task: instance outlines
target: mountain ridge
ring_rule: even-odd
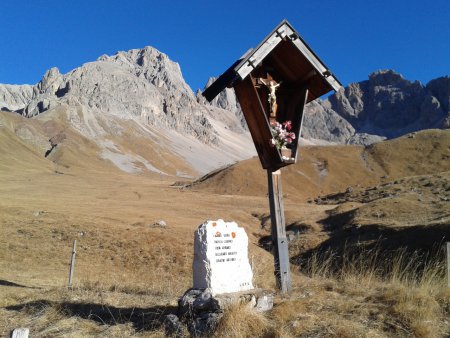
[[[316,143],[330,142],[336,144],[356,144],[367,145],[387,139],[399,137],[408,133],[431,128],[450,129],[450,76],[444,76],[431,80],[424,86],[418,81],[409,81],[400,74],[392,70],[379,70],[369,74],[367,80],[352,83],[323,99],[318,99],[306,105],[302,136]],[[236,110],[236,98],[233,89],[225,88],[210,104],[230,110]],[[205,87],[206,88],[213,82],[215,78],[210,78]]]
[[[45,115],[54,110],[63,107],[67,125],[98,144],[102,150],[100,156],[112,160],[115,165],[124,168],[122,161],[128,160],[130,167],[136,161],[144,164],[148,168],[147,162],[156,168],[164,161],[162,153],[172,153],[192,167],[191,174],[204,173],[221,165],[234,162],[254,155],[250,137],[235,114],[217,107],[201,104],[183,78],[178,64],[170,60],[168,56],[151,47],[123,52],[119,52],[111,56],[102,55],[95,61],[86,63],[65,74],[61,74],[56,67],[47,71],[40,82],[34,86],[14,87],[15,95],[10,95],[10,88],[0,84],[0,101],[5,110],[14,111],[26,117],[32,118]],[[141,159],[143,153],[128,146],[134,142],[133,137],[147,138],[152,147],[161,148],[161,156]],[[125,134],[133,135],[128,141],[123,138]]]
[[[49,69],[36,85],[0,85],[0,109],[15,112],[25,117],[33,118],[55,110],[66,116],[66,125],[97,144],[101,150],[99,156],[112,161],[118,168],[135,168],[135,163],[158,172],[166,172],[158,168],[164,156],[143,157],[146,151],[134,149],[128,145],[133,142],[133,136],[148,139],[148,144],[142,147],[161,148],[160,154],[171,152],[191,166],[193,175],[202,174],[228,164],[256,155],[243,115],[233,89],[227,88],[210,103],[205,100],[199,91],[195,94],[183,78],[180,66],[165,54],[152,47],[120,51],[113,55],[102,55],[96,61],[88,62],[63,75],[56,67]],[[381,70],[370,74],[367,80],[353,83],[324,99],[319,99],[306,105],[301,144],[358,144],[367,145],[423,129],[450,127],[450,77],[446,76],[431,80],[425,85],[407,80],[393,70]],[[209,78],[206,87],[212,83],[215,78]]]

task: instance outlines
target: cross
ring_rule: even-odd
[[[276,119],[277,109],[278,107],[276,99],[276,91],[281,84],[281,83],[282,82],[278,83],[269,75],[268,74],[268,78],[258,78],[258,82],[266,86],[269,91],[268,96],[270,118],[271,121]]]

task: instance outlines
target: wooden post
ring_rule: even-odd
[[[291,282],[288,246],[288,242],[286,236],[285,222],[283,202],[281,183],[281,175],[280,170],[274,171],[268,169],[267,172],[268,176],[269,198],[271,221],[272,242],[273,248],[275,272],[277,288],[281,290],[283,294],[290,292],[292,287]]]
[[[69,276],[68,287],[71,288],[72,288],[73,277],[75,264],[76,248],[76,240],[74,240],[73,243],[73,248],[72,252],[70,265]]]
[[[447,270],[447,285],[449,289],[450,287],[450,242],[447,242],[446,245],[446,252]]]

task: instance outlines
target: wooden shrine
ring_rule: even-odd
[[[287,21],[283,20],[256,48],[250,50],[221,75],[214,83],[203,92],[203,96],[210,102],[224,89],[234,87],[238,99],[245,117],[263,168],[275,170],[296,162],[298,139],[300,135],[305,104],[333,90],[337,91],[342,86],[331,72]],[[289,147],[292,151],[292,157],[286,160],[282,158],[280,150],[270,144],[272,137],[270,122],[281,122],[292,121],[292,129],[296,137],[293,143]]]
[[[332,90],[336,91],[342,86],[338,80],[287,21],[283,20],[256,48],[250,50],[239,59],[202,93],[208,101],[212,101],[225,87],[234,88],[252,137],[263,168],[268,172],[269,195],[272,224],[272,234],[275,262],[275,271],[278,287],[284,292],[288,292],[291,288],[287,239],[286,239],[280,175],[280,168],[296,162],[298,141],[301,133],[305,105]]]

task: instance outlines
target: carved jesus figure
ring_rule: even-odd
[[[261,83],[263,83],[269,90],[268,100],[270,109],[270,116],[272,117],[276,117],[277,106],[276,99],[276,92],[277,88],[281,85],[281,82],[277,83],[273,80],[267,80],[260,78]]]

